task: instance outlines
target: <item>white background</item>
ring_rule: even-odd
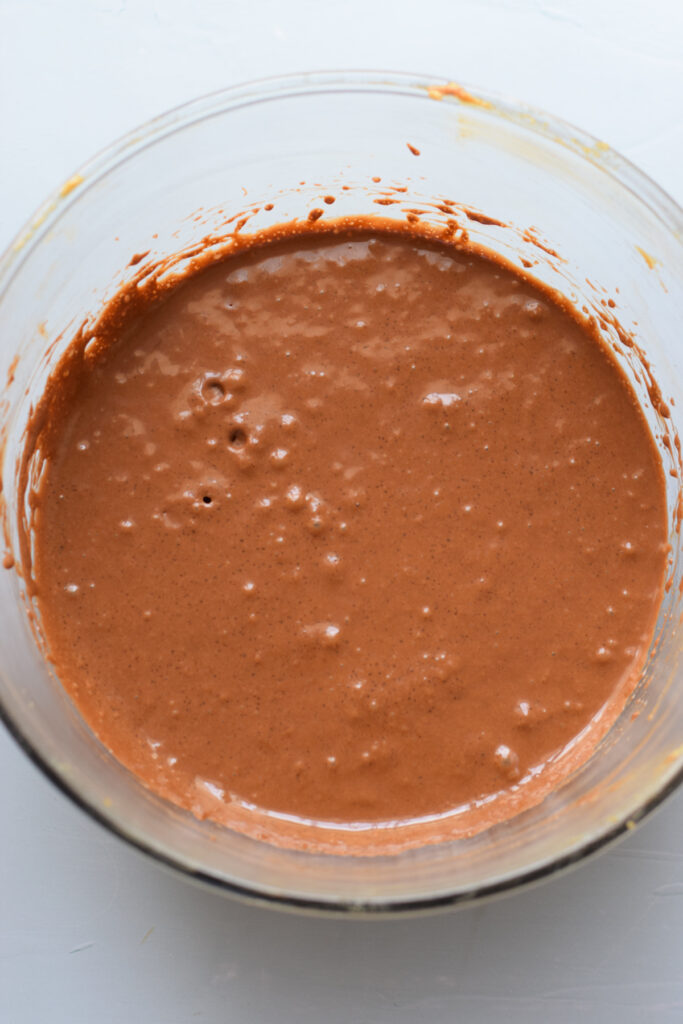
[[[106,834],[54,792],[0,728],[0,1021],[4,1024],[184,1024],[199,1021],[236,1024],[408,1024],[492,1021],[529,1022],[679,1022],[683,1020],[683,792],[617,847],[567,877],[492,905],[435,918],[368,923],[307,919],[239,905],[168,875]],[[504,91],[572,120],[627,154],[683,203],[683,5],[680,0],[342,0],[130,0],[0,0],[0,247],[4,247],[48,191],[70,176],[81,161],[122,133],[179,102],[245,79],[289,71],[351,66],[420,71]]]

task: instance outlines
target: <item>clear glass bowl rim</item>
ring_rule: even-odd
[[[0,302],[25,259],[87,190],[117,166],[165,136],[195,122],[237,108],[303,94],[353,92],[381,92],[429,99],[429,91],[455,84],[445,76],[371,70],[328,70],[264,77],[218,90],[177,106],[131,130],[81,165],[63,185],[51,193],[23,226],[0,257]],[[186,877],[243,900],[301,912],[379,916],[422,913],[480,901],[533,885],[582,862],[632,829],[634,821],[641,822],[683,783],[683,753],[677,771],[623,821],[607,827],[569,853],[559,855],[543,865],[469,891],[412,900],[389,900],[361,906],[349,899],[329,900],[301,898],[244,885],[197,869],[168,849],[164,854],[141,835],[133,833],[94,804],[57,771],[27,737],[8,706],[0,688],[0,719],[29,758],[48,779],[91,819],[156,862]],[[567,121],[506,95],[457,82],[457,92],[444,94],[441,102],[485,106],[495,115],[570,151],[631,192],[683,249],[683,210],[665,190],[626,158],[591,135]]]

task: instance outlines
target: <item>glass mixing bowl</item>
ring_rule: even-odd
[[[387,185],[406,186],[402,201],[438,220],[430,199],[447,197],[513,226],[467,221],[470,237],[515,261],[526,260],[537,277],[562,290],[580,306],[604,314],[604,331],[630,378],[651,424],[667,471],[671,553],[670,576],[649,658],[633,697],[588,761],[538,806],[470,838],[379,857],[324,855],[278,848],[196,818],[147,791],[95,738],[51,673],[31,630],[21,573],[0,573],[0,700],[5,723],[29,755],[64,792],[106,827],[155,859],[223,891],[281,906],[341,912],[396,913],[468,902],[540,879],[575,863],[630,828],[675,787],[683,773],[683,678],[680,673],[681,542],[676,519],[680,486],[676,440],[683,402],[679,311],[683,308],[683,214],[656,185],[605,145],[556,119],[510,100],[407,74],[338,72],[273,79],[229,89],[174,110],[133,133],[87,164],[44,204],[0,263],[0,379],[9,381],[2,397],[2,473],[8,543],[17,560],[17,521],[23,510],[15,472],[29,411],[75,328],[140,267],[128,265],[133,255],[150,251],[150,259],[190,249],[236,214],[248,217],[248,230],[307,214],[330,191],[338,197],[333,212],[404,216],[401,207],[373,203]],[[672,414],[663,418],[649,399],[653,390],[635,350],[623,344],[609,319],[614,312],[643,348]]]

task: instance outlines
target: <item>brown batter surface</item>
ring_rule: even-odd
[[[35,578],[42,625],[59,677],[100,739],[149,786],[199,814],[233,800],[303,818],[344,823],[413,819],[472,804],[538,776],[606,706],[626,699],[651,639],[664,574],[666,530],[663,473],[651,435],[627,383],[605,348],[561,302],[492,260],[420,237],[348,230],[265,243],[196,274],[141,316],[72,383],[68,401],[52,403],[52,439],[35,532]]]

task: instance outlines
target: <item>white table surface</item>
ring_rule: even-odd
[[[504,1020],[511,1022],[683,1022],[683,791],[614,849],[562,879],[496,903],[435,918],[381,922],[308,919],[239,905],[173,877],[105,833],[54,791],[0,728],[0,1023],[5,1024],[189,1024],[195,1020],[236,1024],[365,1024]],[[369,67],[430,72],[507,92],[566,117],[621,150],[683,202],[683,5],[680,0],[397,0],[54,0],[0,0],[0,247],[4,247],[45,195],[95,151],[130,128],[180,102],[241,80],[282,72],[337,67]]]

